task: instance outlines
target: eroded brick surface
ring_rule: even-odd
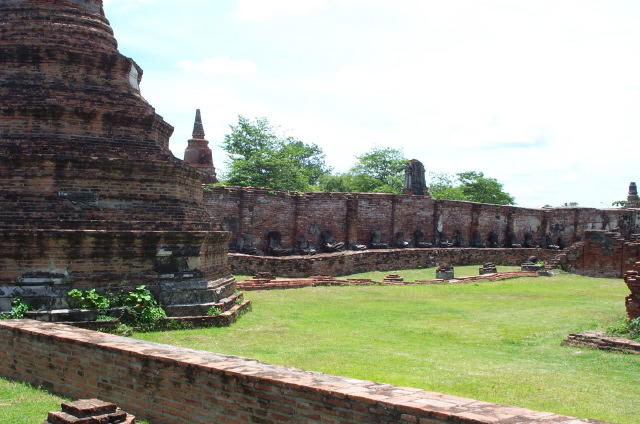
[[[20,294],[37,307],[48,308],[65,306],[61,291],[76,287],[105,290],[111,284],[145,282],[175,288],[183,281],[188,286],[229,276],[226,258],[228,235],[216,231],[203,205],[202,185],[205,175],[172,155],[167,144],[174,129],[142,98],[139,88],[143,70],[132,60],[120,54],[100,0],[2,0],[0,5],[0,165],[0,310],[6,311],[12,298]]]
[[[548,424],[584,424],[598,421],[576,419],[547,412],[540,412],[410,388],[334,376],[287,367],[270,365],[250,359],[152,343],[53,324],[30,321],[7,320],[0,322],[0,338],[11,341],[0,352],[0,376],[24,380],[73,397],[95,397],[113,402],[125,410],[156,424],[172,424],[183,421],[192,424],[219,422],[230,423],[260,422],[264,424],[289,423],[303,424],[316,423],[428,423],[487,424],[491,423]]]
[[[43,424],[135,424],[135,417],[123,411],[114,404],[97,399],[83,399],[81,400],[61,404],[62,411],[50,412],[47,419]]]
[[[257,248],[267,252],[268,232],[277,231],[282,235],[281,247],[297,249],[299,236],[303,237],[318,248],[322,231],[331,231],[336,241],[346,243],[347,247],[354,245],[371,245],[373,231],[380,232],[382,242],[395,247],[400,232],[404,235],[404,240],[415,242],[418,230],[425,242],[436,244],[438,242],[451,243],[452,247],[545,247],[549,245],[568,247],[583,239],[587,230],[611,230],[618,228],[626,239],[638,229],[639,210],[627,209],[614,209],[602,210],[587,208],[534,209],[432,199],[427,196],[361,193],[313,193],[293,194],[265,189],[232,187],[214,187],[205,196],[205,203],[214,223],[233,233],[229,247],[236,248],[241,234],[249,234]]]

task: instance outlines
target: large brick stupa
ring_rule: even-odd
[[[236,285],[226,262],[228,233],[214,231],[202,203],[204,174],[171,155],[168,143],[173,130],[141,96],[139,86],[143,71],[134,61],[120,54],[100,0],[1,0],[0,5],[0,220],[0,310],[7,310],[13,297],[20,294],[36,308],[65,308],[65,295],[72,288],[110,288],[145,284],[156,293],[163,304],[203,303],[215,301],[232,293]]]

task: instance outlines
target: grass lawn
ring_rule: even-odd
[[[571,332],[605,327],[624,316],[624,297],[629,293],[622,280],[598,279],[569,275],[561,275],[548,278],[524,278],[488,283],[422,285],[408,286],[320,287],[283,291],[245,292],[245,296],[253,301],[253,310],[231,327],[142,334],[134,335],[140,339],[253,358],[266,362],[350,377],[419,388],[482,400],[581,417],[624,423],[637,422],[637,401],[640,397],[640,356],[560,346],[562,339]],[[395,270],[407,280],[429,277],[408,277],[408,272]],[[459,267],[455,275],[464,275]]]
[[[34,388],[28,384],[0,379],[0,423],[25,424],[42,423],[47,417],[48,411],[58,411],[62,402],[67,400]]]
[[[71,400],[51,394],[46,391],[35,388],[25,383],[15,382],[0,378],[0,423],[23,424],[31,424],[43,422],[47,417],[49,411],[59,411],[62,403]],[[140,424],[150,424],[146,421],[135,420]]]

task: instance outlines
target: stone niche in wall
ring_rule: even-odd
[[[7,311],[16,294],[37,308],[61,308],[66,306],[65,295],[72,288],[106,291],[115,287],[146,284],[164,304],[214,302],[234,291],[235,283],[227,264],[229,233],[216,230],[203,204],[202,184],[207,176],[172,155],[167,145],[173,130],[141,95],[139,84],[144,72],[136,63],[118,52],[116,39],[104,13],[101,0],[3,0],[0,5],[3,27],[0,37],[0,177],[3,182],[0,194],[0,310]]]

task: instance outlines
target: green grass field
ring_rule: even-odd
[[[58,411],[62,402],[67,400],[19,382],[12,382],[4,379],[0,379],[0,423],[25,424],[42,423],[47,417],[48,411]]]
[[[253,301],[253,310],[231,327],[139,334],[135,338],[254,358],[266,362],[350,377],[419,388],[493,402],[621,423],[637,423],[637,403],[640,393],[637,377],[640,373],[640,356],[561,346],[562,339],[570,332],[606,327],[624,316],[624,297],[629,293],[622,280],[597,279],[564,274],[548,278],[525,278],[485,283],[396,286],[322,287],[282,291],[246,292],[245,296]],[[0,422],[23,423],[41,422],[48,411],[59,409],[60,399],[19,384],[0,380]],[[400,273],[406,280],[425,279],[433,269],[410,271],[387,271],[379,274]],[[477,267],[456,267],[456,275],[477,275]]]
[[[548,278],[522,278],[491,283],[447,284],[407,286],[321,287],[283,291],[245,292],[245,296],[253,301],[253,311],[231,327],[142,334],[134,336],[146,340],[253,358],[266,362],[350,377],[419,388],[482,400],[581,417],[624,423],[637,422],[637,403],[640,393],[637,377],[640,373],[640,356],[560,346],[562,339],[571,332],[608,326],[624,316],[624,297],[628,292],[622,280],[596,279],[565,274]]]

